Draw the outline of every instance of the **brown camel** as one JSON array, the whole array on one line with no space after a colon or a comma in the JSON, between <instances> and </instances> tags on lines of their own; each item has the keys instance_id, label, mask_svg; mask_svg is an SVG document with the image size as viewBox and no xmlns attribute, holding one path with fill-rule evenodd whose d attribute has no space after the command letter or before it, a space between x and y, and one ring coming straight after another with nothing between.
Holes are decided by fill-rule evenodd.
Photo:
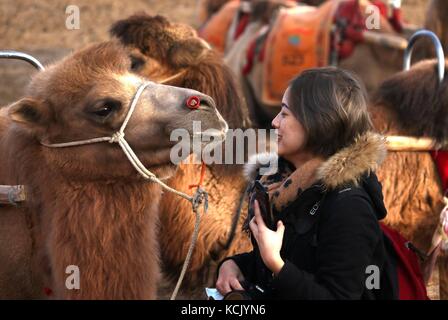
<instances>
[{"instance_id":1,"label":"brown camel","mask_svg":"<svg viewBox=\"0 0 448 320\"><path fill-rule=\"evenodd\" d=\"M441 142L448 138L448 87L446 79L439 86L436 68L434 60L428 60L413 66L410 71L398 73L383 83L375 95L374 102L370 109L375 126L381 132L387 135L395 135L419 137L429 137ZM431 245L431 239L439 219L440 213L443 206L443 192L437 169L429 152L394 152L390 151L378 173L383 185L383 191L388 212L386 223L397 229L423 251L427 252ZM446 255L439 258L440 290L440 298L448 299L448 259Z\"/></svg>"},{"instance_id":2,"label":"brown camel","mask_svg":"<svg viewBox=\"0 0 448 320\"><path fill-rule=\"evenodd\" d=\"M126 45L134 63L133 71L153 81L161 81L175 86L195 89L211 96L216 102L220 112L231 128L245 129L250 127L247 110L236 87L234 78L230 70L224 64L219 54L209 48L202 39L197 38L193 29L185 25L170 23L164 17L140 14L118 22L111 28L111 33ZM231 245L227 244L231 233L231 227L241 195L246 186L242 173L242 165L225 165L216 164L207 166L204 187L210 193L209 212L202 220L199 237L188 272L185 279L183 288L201 289L206 285L211 285L217 262L228 255L250 249L250 242L241 230L241 226L244 220L244 213L240 216L235 232L235 238ZM188 204L181 202L170 194L166 194L160 203L161 213L160 217L161 227L160 238L161 256L166 274L168 279L173 279L179 275L179 271L186 256L195 221ZM169 181L170 186L188 193L193 192L188 189L189 184L197 183L201 166L193 164L181 164L176 173ZM188 293L190 298L196 294ZM173 283L167 285L172 289Z\"/></svg>"},{"instance_id":3,"label":"brown camel","mask_svg":"<svg viewBox=\"0 0 448 320\"><path fill-rule=\"evenodd\" d=\"M44 293L53 298L86 299L155 299L159 280L158 207L162 193L161 187L140 177L118 145L106 142L66 148L51 148L43 145L110 136L121 127L137 89L146 80L130 72L131 62L126 51L118 42L106 42L87 47L34 76L23 99L1 110L0 120L2 161L0 175L1 183L26 185L27 197L26 207L2 209L0 224L2 231L2 240L0 244L0 297L5 298L42 298ZM181 127L191 134L193 121L201 121L203 129L217 128L224 137L226 123L217 111L211 98L196 91L157 84L149 83L138 101L124 133L126 139L143 164L157 176L164 179L173 174L176 168L169 159L170 150L174 143L170 141L170 131ZM79 289L74 279L75 290L67 284L71 266L77 266L79 273ZM191 95L200 98L200 108L191 111L184 103Z\"/></svg>"}]
</instances>

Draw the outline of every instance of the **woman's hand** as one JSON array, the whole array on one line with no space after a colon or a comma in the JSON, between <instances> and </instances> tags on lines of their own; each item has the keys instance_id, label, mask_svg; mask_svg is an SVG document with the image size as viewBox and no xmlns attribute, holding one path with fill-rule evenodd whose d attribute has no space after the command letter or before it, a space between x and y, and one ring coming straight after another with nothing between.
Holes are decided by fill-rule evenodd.
<instances>
[{"instance_id":1,"label":"woman's hand","mask_svg":"<svg viewBox=\"0 0 448 320\"><path fill-rule=\"evenodd\" d=\"M233 290L244 290L239 281L244 281L244 277L241 271L237 265L233 260L229 259L222 264L219 270L218 278L216 283L216 287L221 294L224 295Z\"/></svg>"},{"instance_id":2,"label":"woman's hand","mask_svg":"<svg viewBox=\"0 0 448 320\"><path fill-rule=\"evenodd\" d=\"M284 264L284 262L280 255L280 251L282 245L285 227L281 221L278 222L276 231L272 231L267 227L262 218L258 202L255 199L254 206L255 217L251 220L249 225L253 235L258 244L261 256L266 266L276 275L280 272Z\"/></svg>"}]
</instances>

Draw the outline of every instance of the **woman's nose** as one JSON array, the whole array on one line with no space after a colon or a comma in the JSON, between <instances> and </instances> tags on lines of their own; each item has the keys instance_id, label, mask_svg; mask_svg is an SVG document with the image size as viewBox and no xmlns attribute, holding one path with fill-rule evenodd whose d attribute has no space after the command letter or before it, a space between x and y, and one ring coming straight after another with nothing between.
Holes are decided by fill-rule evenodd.
<instances>
[{"instance_id":1,"label":"woman's nose","mask_svg":"<svg viewBox=\"0 0 448 320\"><path fill-rule=\"evenodd\" d=\"M272 120L271 124L273 128L278 129L279 127L278 115Z\"/></svg>"}]
</instances>

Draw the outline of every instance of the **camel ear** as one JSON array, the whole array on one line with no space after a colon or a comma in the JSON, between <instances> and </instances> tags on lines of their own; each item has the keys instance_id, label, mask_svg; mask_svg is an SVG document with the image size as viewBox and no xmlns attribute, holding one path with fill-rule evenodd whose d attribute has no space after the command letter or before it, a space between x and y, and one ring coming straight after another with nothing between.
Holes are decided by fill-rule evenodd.
<instances>
[{"instance_id":1,"label":"camel ear","mask_svg":"<svg viewBox=\"0 0 448 320\"><path fill-rule=\"evenodd\" d=\"M199 38L189 38L189 39L179 42L172 46L168 55L169 62L172 66L177 68L190 66L195 65L200 63L197 58L206 50L209 50L205 41Z\"/></svg>"},{"instance_id":2,"label":"camel ear","mask_svg":"<svg viewBox=\"0 0 448 320\"><path fill-rule=\"evenodd\" d=\"M48 109L46 104L42 101L30 98L24 98L9 106L8 114L12 121L16 122L20 124L25 125L31 128L42 127L48 122Z\"/></svg>"}]
</instances>

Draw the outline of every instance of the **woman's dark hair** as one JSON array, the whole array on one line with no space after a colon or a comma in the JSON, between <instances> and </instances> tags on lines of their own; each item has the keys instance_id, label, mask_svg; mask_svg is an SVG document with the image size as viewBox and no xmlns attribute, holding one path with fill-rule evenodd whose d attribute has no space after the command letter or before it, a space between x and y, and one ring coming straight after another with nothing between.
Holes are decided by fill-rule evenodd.
<instances>
[{"instance_id":1,"label":"woman's dark hair","mask_svg":"<svg viewBox=\"0 0 448 320\"><path fill-rule=\"evenodd\" d=\"M373 127L367 110L366 93L365 89L359 80L350 72L333 67L325 67L323 68L310 69L303 72L291 82L289 89L289 108L305 129L307 142L305 148L317 155L328 157L352 143L356 137L368 131Z\"/></svg>"}]
</instances>

